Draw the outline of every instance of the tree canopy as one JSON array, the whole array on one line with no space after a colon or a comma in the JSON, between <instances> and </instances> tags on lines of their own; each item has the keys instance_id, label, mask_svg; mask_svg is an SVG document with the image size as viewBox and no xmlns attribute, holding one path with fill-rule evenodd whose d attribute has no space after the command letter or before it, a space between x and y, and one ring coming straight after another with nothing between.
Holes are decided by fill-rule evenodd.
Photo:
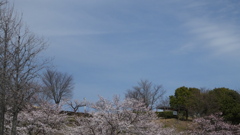
<instances>
[{"instance_id":1,"label":"tree canopy","mask_svg":"<svg viewBox=\"0 0 240 135\"><path fill-rule=\"evenodd\" d=\"M186 111L186 117L188 117L188 113L192 116L204 116L220 112L222 112L222 115L226 121L230 121L234 124L236 124L240 123L240 94L237 92L233 90L227 88L221 87L223 88L216 88L212 90L206 91L201 91L200 89L196 88L192 88L184 87L185 86L178 88L175 90L175 94L169 97L170 99L170 106L173 108L177 109L184 108Z\"/></svg>"},{"instance_id":2,"label":"tree canopy","mask_svg":"<svg viewBox=\"0 0 240 135\"><path fill-rule=\"evenodd\" d=\"M198 106L197 101L199 101L195 98L195 100L193 100L194 97L197 97L198 94L199 96L200 90L196 88L188 88L184 86L179 88L178 87L175 91L175 94L172 96L170 96L170 105L171 107L176 109L179 110L185 110L186 114L186 118L187 120L189 111L191 112L195 112L192 110L197 109L197 104Z\"/></svg>"},{"instance_id":3,"label":"tree canopy","mask_svg":"<svg viewBox=\"0 0 240 135\"><path fill-rule=\"evenodd\" d=\"M216 88L209 92L209 94L212 98L213 97L215 103L218 105L219 111L220 111L224 114L222 114L225 119L225 120L230 121L235 124L236 124L240 123L240 94L237 92L233 90L226 88Z\"/></svg>"}]
</instances>

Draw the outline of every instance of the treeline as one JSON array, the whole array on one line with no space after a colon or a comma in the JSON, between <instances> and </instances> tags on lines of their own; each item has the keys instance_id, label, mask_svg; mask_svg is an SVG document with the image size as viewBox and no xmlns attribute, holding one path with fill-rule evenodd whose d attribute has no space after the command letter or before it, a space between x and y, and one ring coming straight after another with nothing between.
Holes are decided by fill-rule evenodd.
<instances>
[{"instance_id":1,"label":"treeline","mask_svg":"<svg viewBox=\"0 0 240 135\"><path fill-rule=\"evenodd\" d=\"M237 91L222 87L223 88L215 88L211 90L200 89L196 88L187 87L183 86L183 87L178 88L175 90L175 94L169 97L170 99L170 106L176 110L179 110L179 113L183 115L188 120L188 116L195 117L201 117L211 115L209 114L221 113L225 121L231 122L233 124L239 124L240 122L240 95Z\"/></svg>"}]
</instances>

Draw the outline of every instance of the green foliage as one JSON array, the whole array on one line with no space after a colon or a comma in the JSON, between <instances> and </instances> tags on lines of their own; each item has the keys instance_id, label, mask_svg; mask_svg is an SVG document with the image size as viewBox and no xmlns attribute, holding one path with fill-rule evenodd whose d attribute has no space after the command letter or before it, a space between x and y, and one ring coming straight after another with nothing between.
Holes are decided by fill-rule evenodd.
<instances>
[{"instance_id":1,"label":"green foliage","mask_svg":"<svg viewBox=\"0 0 240 135\"><path fill-rule=\"evenodd\" d=\"M172 118L177 118L177 116L175 115L173 115L173 111L165 111L163 112L156 112L157 116L160 117L167 119Z\"/></svg>"},{"instance_id":2,"label":"green foliage","mask_svg":"<svg viewBox=\"0 0 240 135\"><path fill-rule=\"evenodd\" d=\"M191 115L193 115L199 112L195 112L198 111L200 101L202 101L199 99L200 95L200 90L196 88L188 88L184 86L183 87L177 88L175 91L175 92L174 96L170 96L170 106L178 110L184 110L185 112L186 120L188 116L188 115L189 111Z\"/></svg>"},{"instance_id":3,"label":"green foliage","mask_svg":"<svg viewBox=\"0 0 240 135\"><path fill-rule=\"evenodd\" d=\"M184 108L186 109L185 114L187 118L188 114L194 117L195 116L205 116L219 112L220 112L224 113L222 115L226 121L232 122L234 124L239 124L240 122L240 94L237 92L233 90L226 88L216 88L212 90L206 91L200 91L199 89L195 88L179 87L181 88L176 89L175 94L171 96L170 97L170 105L171 107L179 110L179 109Z\"/></svg>"},{"instance_id":4,"label":"green foliage","mask_svg":"<svg viewBox=\"0 0 240 135\"><path fill-rule=\"evenodd\" d=\"M215 89L209 92L212 98L213 96L214 101L219 107L219 111L222 112L223 112L223 116L225 120L230 121L234 124L239 124L240 122L240 94L237 92L233 90L226 88L215 88Z\"/></svg>"},{"instance_id":5,"label":"green foliage","mask_svg":"<svg viewBox=\"0 0 240 135\"><path fill-rule=\"evenodd\" d=\"M195 95L200 93L200 90L196 88L188 88L184 86L179 88L178 87L175 91L175 95L174 96L170 96L170 103L171 107L175 108L182 107L188 107L192 105L194 101L193 99L192 101L192 97L195 96Z\"/></svg>"}]
</instances>

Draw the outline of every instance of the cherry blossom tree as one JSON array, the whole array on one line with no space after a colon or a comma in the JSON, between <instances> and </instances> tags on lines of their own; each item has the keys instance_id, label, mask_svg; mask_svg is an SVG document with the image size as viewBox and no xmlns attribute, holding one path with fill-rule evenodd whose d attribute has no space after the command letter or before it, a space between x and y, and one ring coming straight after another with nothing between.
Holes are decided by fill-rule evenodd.
<instances>
[{"instance_id":1,"label":"cherry blossom tree","mask_svg":"<svg viewBox=\"0 0 240 135\"><path fill-rule=\"evenodd\" d=\"M53 105L46 102L41 104L41 106L33 107L35 106L30 106L19 114L18 118L17 134L26 135L46 135L63 134L67 134L66 130L67 126L66 125L68 122L67 118L69 118L64 114L60 114L61 108L59 105ZM12 126L11 121L12 117L8 114L6 117L5 133L10 135L11 124Z\"/></svg>"},{"instance_id":2,"label":"cherry blossom tree","mask_svg":"<svg viewBox=\"0 0 240 135\"><path fill-rule=\"evenodd\" d=\"M189 134L194 135L235 135L240 133L240 125L233 125L228 123L224 121L223 117L221 117L222 113L216 113L218 114L211 115L206 117L198 118L193 121L196 125L196 128L194 130L190 131L188 131Z\"/></svg>"},{"instance_id":3,"label":"cherry blossom tree","mask_svg":"<svg viewBox=\"0 0 240 135\"><path fill-rule=\"evenodd\" d=\"M134 99L125 99L124 101L120 101L120 98L117 96L115 96L112 101L100 97L99 101L95 103L89 105L95 110L91 113L91 117L86 117L76 118L77 122L78 122L79 126L75 128L75 134L79 134L84 135L88 134L95 135L115 135L120 134L129 135L131 134L146 135L170 135L174 133L174 129L170 128L163 128L161 124L154 122L157 118L154 112L152 112L148 107L147 109L144 103Z\"/></svg>"},{"instance_id":4,"label":"cherry blossom tree","mask_svg":"<svg viewBox=\"0 0 240 135\"><path fill-rule=\"evenodd\" d=\"M91 114L84 116L78 116L76 115L70 116L61 113L61 105L51 104L47 102L43 102L36 106L30 105L22 111L20 112L18 117L17 134L26 135L57 135L61 134L72 135L117 135L117 134L122 135L168 135L175 134L175 130L172 128L164 128L162 124L158 122L156 122L157 118L154 112L153 112L148 108L146 108L145 104L137 100L133 99L126 99L122 101L117 95L112 101L100 97L99 101L95 103L88 103L87 106L92 108ZM12 123L12 117L10 113L6 113L5 128L4 132L7 134L11 133Z\"/></svg>"}]
</instances>

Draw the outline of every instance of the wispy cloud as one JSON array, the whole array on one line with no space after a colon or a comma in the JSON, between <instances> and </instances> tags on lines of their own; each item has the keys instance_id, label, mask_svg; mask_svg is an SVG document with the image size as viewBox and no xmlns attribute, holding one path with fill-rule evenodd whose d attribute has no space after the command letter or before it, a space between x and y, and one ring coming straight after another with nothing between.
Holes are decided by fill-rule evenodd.
<instances>
[{"instance_id":1,"label":"wispy cloud","mask_svg":"<svg viewBox=\"0 0 240 135\"><path fill-rule=\"evenodd\" d=\"M219 1L214 3L210 1L205 1L197 2L189 0L190 2L184 6L183 6L180 14L182 15L181 18L186 23L183 25L187 27L185 32L189 33L189 40L186 44L181 46L179 50L180 51L188 52L200 49L204 50L208 52L212 55L217 57L221 55L230 56L230 57L235 56L240 56L239 51L240 53L240 28L237 22L240 22L239 18L235 16L240 13L240 10L235 6L240 4L239 2L235 3L228 2L224 1Z\"/></svg>"},{"instance_id":2,"label":"wispy cloud","mask_svg":"<svg viewBox=\"0 0 240 135\"><path fill-rule=\"evenodd\" d=\"M214 53L216 55L230 55L238 53L240 50L240 31L237 29L233 27L235 26L228 27L229 24L225 24L217 22L211 22L205 19L206 20L198 19L192 19L188 21L187 24L190 28L190 33L195 34L197 38L196 37L196 42L199 42L204 43L203 46L204 48L211 49Z\"/></svg>"}]
</instances>

